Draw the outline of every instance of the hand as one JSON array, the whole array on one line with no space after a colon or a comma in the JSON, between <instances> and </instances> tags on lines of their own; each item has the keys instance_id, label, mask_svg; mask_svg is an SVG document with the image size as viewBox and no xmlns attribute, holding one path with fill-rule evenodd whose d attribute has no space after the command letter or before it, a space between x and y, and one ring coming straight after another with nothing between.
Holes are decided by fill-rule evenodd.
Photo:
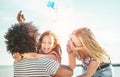
<instances>
[{"instance_id":1,"label":"hand","mask_svg":"<svg viewBox=\"0 0 120 77\"><path fill-rule=\"evenodd\" d=\"M16 60L14 61L19 61L23 58L22 57L19 53L15 53L13 56L13 58Z\"/></svg>"},{"instance_id":2,"label":"hand","mask_svg":"<svg viewBox=\"0 0 120 77\"><path fill-rule=\"evenodd\" d=\"M71 45L71 41L69 40L66 47L68 53L71 54L73 52L72 49Z\"/></svg>"},{"instance_id":3,"label":"hand","mask_svg":"<svg viewBox=\"0 0 120 77\"><path fill-rule=\"evenodd\" d=\"M19 23L24 23L25 21L25 19L24 14L23 16L21 9L17 16L17 19Z\"/></svg>"}]
</instances>

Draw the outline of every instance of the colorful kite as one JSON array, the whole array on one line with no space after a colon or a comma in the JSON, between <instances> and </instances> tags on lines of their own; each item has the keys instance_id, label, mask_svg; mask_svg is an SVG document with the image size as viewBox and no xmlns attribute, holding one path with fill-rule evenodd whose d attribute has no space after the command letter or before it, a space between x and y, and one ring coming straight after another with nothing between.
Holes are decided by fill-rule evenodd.
<instances>
[{"instance_id":1,"label":"colorful kite","mask_svg":"<svg viewBox=\"0 0 120 77\"><path fill-rule=\"evenodd\" d=\"M55 2L51 1L48 1L47 6L53 9L55 9Z\"/></svg>"}]
</instances>

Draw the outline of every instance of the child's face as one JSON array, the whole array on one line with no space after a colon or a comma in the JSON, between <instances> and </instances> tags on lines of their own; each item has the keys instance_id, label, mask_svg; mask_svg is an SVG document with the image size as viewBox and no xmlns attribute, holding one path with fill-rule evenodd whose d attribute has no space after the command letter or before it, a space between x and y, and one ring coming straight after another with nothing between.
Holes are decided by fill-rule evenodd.
<instances>
[{"instance_id":1,"label":"child's face","mask_svg":"<svg viewBox=\"0 0 120 77\"><path fill-rule=\"evenodd\" d=\"M41 44L41 49L43 53L49 53L53 48L54 44L54 40L53 36L51 36L47 35L43 37Z\"/></svg>"}]
</instances>

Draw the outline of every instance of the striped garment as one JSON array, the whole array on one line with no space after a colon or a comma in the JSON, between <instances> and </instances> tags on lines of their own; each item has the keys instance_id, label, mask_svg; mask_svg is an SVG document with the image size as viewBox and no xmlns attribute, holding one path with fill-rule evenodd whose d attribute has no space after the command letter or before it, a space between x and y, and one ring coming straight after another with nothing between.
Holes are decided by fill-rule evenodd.
<instances>
[{"instance_id":1,"label":"striped garment","mask_svg":"<svg viewBox=\"0 0 120 77\"><path fill-rule=\"evenodd\" d=\"M59 67L59 63L56 61L50 58L44 57L45 58L41 58L36 60L32 60L23 58L21 61L17 62L15 60L14 65L14 77L52 77L56 72Z\"/></svg>"}]
</instances>

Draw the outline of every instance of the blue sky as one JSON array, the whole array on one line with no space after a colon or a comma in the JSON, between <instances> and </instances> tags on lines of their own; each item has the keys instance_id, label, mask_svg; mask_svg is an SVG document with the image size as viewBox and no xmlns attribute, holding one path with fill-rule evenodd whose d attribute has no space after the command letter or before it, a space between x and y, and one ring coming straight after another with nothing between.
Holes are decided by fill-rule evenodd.
<instances>
[{"instance_id":1,"label":"blue sky","mask_svg":"<svg viewBox=\"0 0 120 77\"><path fill-rule=\"evenodd\" d=\"M0 0L0 65L11 65L13 64L13 60L11 56L6 50L6 46L4 42L5 41L4 36L11 24L17 23L16 17L19 10L22 10L26 18L26 21L31 21L39 28L40 32L41 33L48 29L53 31L58 36L63 50L62 57L62 63L64 64L68 64L67 53L65 49L66 43L68 39L69 34L75 29L81 27L85 26L90 28L93 32L95 34L96 38L104 49L110 54L111 58L113 63L120 63L119 54L120 48L119 50L120 44L120 19L120 1L118 0L11 0ZM50 9L52 8L47 7L47 2L49 1L54 1L55 3L55 9Z\"/></svg>"}]
</instances>

